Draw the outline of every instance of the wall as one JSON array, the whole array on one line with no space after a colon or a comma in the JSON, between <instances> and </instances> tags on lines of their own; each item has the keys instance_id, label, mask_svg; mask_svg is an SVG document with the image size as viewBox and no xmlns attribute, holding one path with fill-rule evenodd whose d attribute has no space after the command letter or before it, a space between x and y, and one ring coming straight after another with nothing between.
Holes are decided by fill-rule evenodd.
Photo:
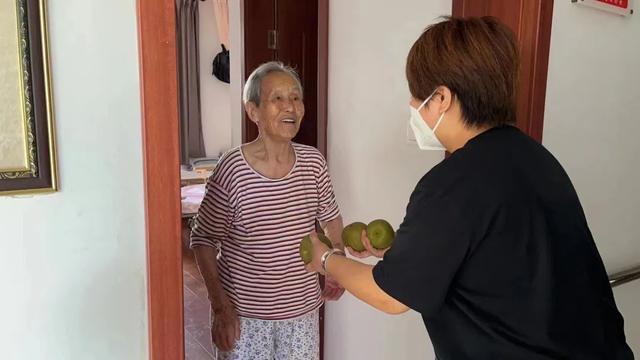
<instances>
[{"instance_id":1,"label":"wall","mask_svg":"<svg viewBox=\"0 0 640 360\"><path fill-rule=\"evenodd\" d=\"M440 16L451 14L451 0L426 1L418 0L406 0L390 6L382 1L352 0L348 1L332 1L330 5L328 118L329 164L336 192L346 223L358 220L366 222L380 217L388 219L394 226L398 226L404 215L409 196L418 180L434 165L443 158L443 153L419 151L416 145L406 142L406 132L409 115L409 93L404 74L406 56L411 45L426 26ZM389 316L376 311L347 294L339 302L328 304L326 319L326 360L343 359L422 359L433 358L433 351L421 319L417 313L412 312L399 316Z\"/></svg>"},{"instance_id":2,"label":"wall","mask_svg":"<svg viewBox=\"0 0 640 360\"><path fill-rule=\"evenodd\" d=\"M624 18L573 5L568 1L555 1L545 120L544 143L563 163L578 190L599 248L610 272L617 271L636 263L640 255L637 220L640 215L640 171L634 158L640 151L637 135L640 131L640 123L635 121L640 113L640 66L640 49L632 46L640 33L640 18ZM329 134L329 161L337 195L347 222L384 217L397 226L401 220L408 196L415 182L441 158L439 154L421 152L405 141L408 92L403 71L406 53L422 28L436 17L450 12L450 1L426 2L414 0L392 7L360 0L332 3L330 13ZM432 349L420 319L415 313L395 317L379 314L348 295L342 301L327 306L326 359L411 359L432 357ZM640 312L636 307L640 292L640 283L626 284L615 290L616 300L625 317L627 338L636 353L640 353ZM352 174L362 174L366 181Z\"/></svg>"},{"instance_id":3,"label":"wall","mask_svg":"<svg viewBox=\"0 0 640 360\"><path fill-rule=\"evenodd\" d=\"M592 231L609 272L615 272L640 263L640 228L637 220L640 216L640 169L637 158L639 153L640 115L640 48L635 45L640 34L640 18L636 15L626 18L572 4L568 1L556 1L554 7L543 142L557 157L570 175L582 201ZM640 310L637 305L640 298L640 283L636 282L615 289L616 299L625 318L627 335L636 353L640 355Z\"/></svg>"},{"instance_id":4,"label":"wall","mask_svg":"<svg viewBox=\"0 0 640 360\"><path fill-rule=\"evenodd\" d=\"M222 82L212 75L212 60L221 50L212 1L199 2L199 32L201 103L202 122L206 153L210 156L216 156L221 152L228 150L231 146L231 131L230 85Z\"/></svg>"},{"instance_id":5,"label":"wall","mask_svg":"<svg viewBox=\"0 0 640 360\"><path fill-rule=\"evenodd\" d=\"M0 299L0 359L56 360L81 359L147 359L146 283L141 143L136 16L135 2L124 0L100 1L74 0L49 0L51 54L60 175L62 190L56 194L27 197L0 197L0 254L2 294Z\"/></svg>"},{"instance_id":6,"label":"wall","mask_svg":"<svg viewBox=\"0 0 640 360\"><path fill-rule=\"evenodd\" d=\"M242 19L242 5L243 1L229 1L229 10L230 64L231 68L230 75L230 92L231 140L232 147L239 146L242 142L242 127L244 110L242 102L242 89L244 78L244 35Z\"/></svg>"}]
</instances>

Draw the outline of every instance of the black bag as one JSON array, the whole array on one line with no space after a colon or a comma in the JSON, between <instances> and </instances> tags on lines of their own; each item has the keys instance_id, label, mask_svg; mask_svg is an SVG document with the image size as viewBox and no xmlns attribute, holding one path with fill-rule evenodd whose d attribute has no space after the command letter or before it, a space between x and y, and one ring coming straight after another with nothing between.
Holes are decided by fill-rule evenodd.
<instances>
[{"instance_id":1,"label":"black bag","mask_svg":"<svg viewBox=\"0 0 640 360\"><path fill-rule=\"evenodd\" d=\"M216 55L213 60L212 67L212 74L221 81L226 83L230 83L230 65L229 52L222 43L222 51Z\"/></svg>"}]
</instances>

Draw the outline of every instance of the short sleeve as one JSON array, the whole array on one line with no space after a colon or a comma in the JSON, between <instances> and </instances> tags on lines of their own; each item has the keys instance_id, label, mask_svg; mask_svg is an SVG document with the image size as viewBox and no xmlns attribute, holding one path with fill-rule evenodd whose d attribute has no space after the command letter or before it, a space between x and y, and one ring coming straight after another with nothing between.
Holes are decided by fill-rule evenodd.
<instances>
[{"instance_id":1,"label":"short sleeve","mask_svg":"<svg viewBox=\"0 0 640 360\"><path fill-rule=\"evenodd\" d=\"M190 247L193 248L199 246L208 246L215 247L219 249L226 238L230 227L232 216L228 192L214 180L210 179L206 187L205 195L200 207L197 215L194 220L194 224L191 232Z\"/></svg>"},{"instance_id":2,"label":"short sleeve","mask_svg":"<svg viewBox=\"0 0 640 360\"><path fill-rule=\"evenodd\" d=\"M340 211L336 200L328 169L326 162L323 157L322 167L317 179L318 193L319 197L317 213L317 218L319 221L326 222L334 219L340 215Z\"/></svg>"},{"instance_id":3,"label":"short sleeve","mask_svg":"<svg viewBox=\"0 0 640 360\"><path fill-rule=\"evenodd\" d=\"M414 193L407 208L406 216L397 233L395 241L384 257L373 269L374 279L380 288L398 301L428 317L438 311L445 300L453 279L465 257L470 243L468 234L471 232L466 228L470 222L462 220L457 209L465 204L455 204L440 198L430 197L426 191L417 189Z\"/></svg>"}]
</instances>

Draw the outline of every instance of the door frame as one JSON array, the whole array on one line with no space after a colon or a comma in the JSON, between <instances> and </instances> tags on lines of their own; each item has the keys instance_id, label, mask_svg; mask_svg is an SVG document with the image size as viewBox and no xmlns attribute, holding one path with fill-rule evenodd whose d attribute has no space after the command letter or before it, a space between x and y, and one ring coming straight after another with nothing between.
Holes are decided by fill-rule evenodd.
<instances>
[{"instance_id":1,"label":"door frame","mask_svg":"<svg viewBox=\"0 0 640 360\"><path fill-rule=\"evenodd\" d=\"M318 19L317 66L317 109L316 113L317 117L317 148L327 159L327 128L328 120L327 116L328 80L328 68L329 12L329 0L318 0ZM247 119L243 115L242 122L242 141L245 142L249 141L246 127L247 123ZM245 79L247 76L245 66L243 61L241 74L242 88L244 85ZM246 6L242 5L242 13ZM247 0L241 0L244 4ZM244 50L241 55L244 56ZM244 42L244 34L243 35L243 44ZM244 32L244 25L242 31Z\"/></svg>"},{"instance_id":2,"label":"door frame","mask_svg":"<svg viewBox=\"0 0 640 360\"><path fill-rule=\"evenodd\" d=\"M183 303L183 281L181 249L180 165L177 54L175 8L175 0L137 0L139 62L141 98L143 152L147 275L148 347L150 360L184 360Z\"/></svg>"},{"instance_id":3,"label":"door frame","mask_svg":"<svg viewBox=\"0 0 640 360\"><path fill-rule=\"evenodd\" d=\"M520 67L517 109L517 126L537 141L542 142L549 56L551 32L553 15L553 0L524 0L520 5L519 11L520 19L518 29L512 29L518 38L520 57ZM452 15L459 17L469 16L469 10L466 5L468 0L452 0ZM472 5L487 5L484 13L475 15L488 15L500 18L501 14L493 13L489 10L490 0L485 0L483 4L478 1L472 3Z\"/></svg>"},{"instance_id":4,"label":"door frame","mask_svg":"<svg viewBox=\"0 0 640 360\"><path fill-rule=\"evenodd\" d=\"M184 360L183 280L182 265L180 183L179 166L180 162L176 22L175 0L137 0L139 66L142 124L145 214L145 229L147 264L147 286L148 338L149 360ZM327 148L328 32L329 0L319 0L318 77L318 148L326 156Z\"/></svg>"}]
</instances>

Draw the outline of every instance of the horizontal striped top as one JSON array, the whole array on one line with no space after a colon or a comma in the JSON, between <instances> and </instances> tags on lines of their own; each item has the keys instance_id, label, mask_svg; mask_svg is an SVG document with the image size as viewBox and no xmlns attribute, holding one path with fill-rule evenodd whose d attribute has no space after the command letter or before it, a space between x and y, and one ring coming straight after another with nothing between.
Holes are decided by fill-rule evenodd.
<instances>
[{"instance_id":1,"label":"horizontal striped top","mask_svg":"<svg viewBox=\"0 0 640 360\"><path fill-rule=\"evenodd\" d=\"M206 193L195 220L191 236L191 247L202 246L218 247L222 252L218 265L223 286L240 316L268 320L279 320L295 318L317 309L322 303L317 275L306 272L299 254L299 244L302 238L315 229L315 220L330 221L339 216L339 212L325 160L319 151L312 147L293 143L296 161L289 174L277 180L267 178L255 171L246 161L240 147L231 150L223 156L207 183Z\"/></svg>"}]
</instances>

